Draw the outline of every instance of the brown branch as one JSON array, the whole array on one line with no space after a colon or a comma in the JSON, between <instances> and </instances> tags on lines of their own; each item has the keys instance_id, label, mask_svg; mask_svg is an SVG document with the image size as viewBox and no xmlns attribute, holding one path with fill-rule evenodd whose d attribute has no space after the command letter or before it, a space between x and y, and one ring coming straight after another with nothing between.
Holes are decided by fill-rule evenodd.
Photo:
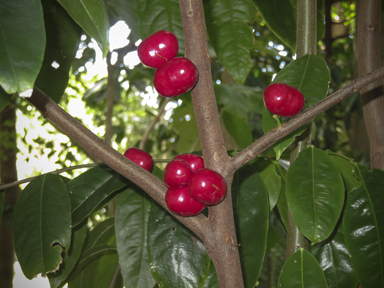
<instances>
[{"instance_id":1,"label":"brown branch","mask_svg":"<svg viewBox=\"0 0 384 288\"><path fill-rule=\"evenodd\" d=\"M201 238L204 225L206 221L206 217L201 214L194 217L184 217L178 216L170 212L165 202L165 193L167 188L162 181L147 171L138 166L120 153L109 146L101 139L80 123L60 107L51 99L44 94L41 90L35 88L32 95L28 100L46 117L51 120L64 130L66 134L75 139L86 148L88 152L99 159L114 170L140 187L146 192L165 209L178 220L187 227L199 237Z\"/></svg>"},{"instance_id":2,"label":"brown branch","mask_svg":"<svg viewBox=\"0 0 384 288\"><path fill-rule=\"evenodd\" d=\"M287 122L280 127L275 128L264 135L238 154L233 157L231 163L228 173L232 173L251 160L255 158L269 147L271 146L277 141L288 135L304 124L312 120L321 113L370 84L384 77L384 67L383 67L355 80L346 85L341 89L330 95L315 105L309 108Z\"/></svg>"}]
</instances>

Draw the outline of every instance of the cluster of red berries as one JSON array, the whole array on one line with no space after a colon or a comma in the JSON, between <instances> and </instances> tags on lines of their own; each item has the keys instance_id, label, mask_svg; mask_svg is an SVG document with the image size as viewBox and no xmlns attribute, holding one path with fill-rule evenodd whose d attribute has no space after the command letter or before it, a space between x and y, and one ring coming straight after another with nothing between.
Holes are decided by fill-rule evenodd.
<instances>
[{"instance_id":1,"label":"cluster of red berries","mask_svg":"<svg viewBox=\"0 0 384 288\"><path fill-rule=\"evenodd\" d=\"M296 88L286 84L280 83L273 83L267 87L264 91L263 98L267 109L272 113L279 116L286 117L292 117L299 113L303 108L305 103L305 99L302 93Z\"/></svg>"},{"instance_id":2,"label":"cluster of red berries","mask_svg":"<svg viewBox=\"0 0 384 288\"><path fill-rule=\"evenodd\" d=\"M166 193L165 200L169 209L175 213L184 216L193 216L202 212L207 205L215 205L222 201L226 195L226 183L224 178L219 173L204 167L204 162L201 156L193 154L180 154L173 159L166 167L164 174L164 181L168 189ZM138 148L133 147L128 149L124 152L124 156L143 168L148 171L152 170L153 162L152 156L148 153Z\"/></svg>"},{"instance_id":3,"label":"cluster of red berries","mask_svg":"<svg viewBox=\"0 0 384 288\"><path fill-rule=\"evenodd\" d=\"M165 198L168 208L175 213L184 216L193 216L198 214L203 211L206 206L216 205L224 199L226 195L226 182L222 175L215 171L205 168L203 158L194 154L180 154L173 159L167 166L164 172L164 181L168 189Z\"/></svg>"},{"instance_id":4,"label":"cluster of red berries","mask_svg":"<svg viewBox=\"0 0 384 288\"><path fill-rule=\"evenodd\" d=\"M192 89L196 85L198 78L198 71L195 65L188 59L184 57L176 57L179 48L178 41L175 35L168 31L161 30L149 36L141 42L138 48L138 54L139 58L143 64L149 67L157 69L154 76L154 84L155 88L160 95L167 97L176 97Z\"/></svg>"}]
</instances>

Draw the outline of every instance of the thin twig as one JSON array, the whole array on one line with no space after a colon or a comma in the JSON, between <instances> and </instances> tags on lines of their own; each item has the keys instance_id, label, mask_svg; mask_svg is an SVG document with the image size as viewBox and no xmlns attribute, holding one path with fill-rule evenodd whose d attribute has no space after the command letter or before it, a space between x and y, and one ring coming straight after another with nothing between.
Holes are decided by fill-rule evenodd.
<instances>
[{"instance_id":1,"label":"thin twig","mask_svg":"<svg viewBox=\"0 0 384 288\"><path fill-rule=\"evenodd\" d=\"M108 286L108 288L113 288L117 287L118 281L121 276L121 270L120 265L117 265L116 269L115 270L112 278Z\"/></svg>"}]
</instances>

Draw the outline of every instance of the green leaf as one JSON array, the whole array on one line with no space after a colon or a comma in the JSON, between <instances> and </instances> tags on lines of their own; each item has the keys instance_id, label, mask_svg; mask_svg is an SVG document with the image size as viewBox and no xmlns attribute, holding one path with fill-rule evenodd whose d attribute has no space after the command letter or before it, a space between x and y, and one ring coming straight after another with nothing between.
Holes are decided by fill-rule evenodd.
<instances>
[{"instance_id":1,"label":"green leaf","mask_svg":"<svg viewBox=\"0 0 384 288\"><path fill-rule=\"evenodd\" d=\"M246 86L232 85L219 84L221 85L214 84L215 93L217 100L217 104L224 107L224 109L245 119L246 119L250 111L254 111L261 114L261 112L264 106L262 90L258 88Z\"/></svg>"},{"instance_id":2,"label":"green leaf","mask_svg":"<svg viewBox=\"0 0 384 288\"><path fill-rule=\"evenodd\" d=\"M235 185L239 185L235 189L237 199L235 217L237 223L238 237L238 241L241 245L239 249L245 286L251 288L255 287L258 278L261 270L266 250L268 231L269 205L268 200L268 193L263 181L258 173L254 173L243 181L237 180ZM246 167L241 169L250 169Z\"/></svg>"},{"instance_id":3,"label":"green leaf","mask_svg":"<svg viewBox=\"0 0 384 288\"><path fill-rule=\"evenodd\" d=\"M0 111L1 111L6 107L7 107L10 102L13 95L14 94L9 94L4 91L4 90L0 85Z\"/></svg>"},{"instance_id":4,"label":"green leaf","mask_svg":"<svg viewBox=\"0 0 384 288\"><path fill-rule=\"evenodd\" d=\"M68 288L103 288L108 287L110 281L115 271L118 264L118 257L116 249L116 243L114 218L109 218L99 224L90 232L85 241L82 254L74 270L71 274L68 284ZM117 287L123 287L122 281Z\"/></svg>"},{"instance_id":5,"label":"green leaf","mask_svg":"<svg viewBox=\"0 0 384 288\"><path fill-rule=\"evenodd\" d=\"M324 272L329 288L356 288L358 284L357 278L352 266L351 260L351 256L345 244L344 236L342 226L341 224L340 226L331 237L331 239L325 243L319 243L310 247L310 252L314 255Z\"/></svg>"},{"instance_id":6,"label":"green leaf","mask_svg":"<svg viewBox=\"0 0 384 288\"><path fill-rule=\"evenodd\" d=\"M45 26L47 27L46 32L47 45L46 48L42 67L36 81L36 86L56 102L59 102L67 86L69 78L69 73L72 61L75 57L78 47L82 30L73 20L59 3L55 0L42 0L44 14Z\"/></svg>"},{"instance_id":7,"label":"green leaf","mask_svg":"<svg viewBox=\"0 0 384 288\"><path fill-rule=\"evenodd\" d=\"M194 111L192 106L187 105L183 103L180 107L175 108L172 116L173 122L173 127L179 132L180 136L176 143L175 151L179 154L189 152L192 148L194 152L201 150L198 131Z\"/></svg>"},{"instance_id":8,"label":"green leaf","mask_svg":"<svg viewBox=\"0 0 384 288\"><path fill-rule=\"evenodd\" d=\"M108 36L109 26L109 22L107 10L105 4L103 0L57 0L65 9L68 13L79 26L81 26L86 33L96 40L103 52L104 57L107 55L109 47Z\"/></svg>"},{"instance_id":9,"label":"green leaf","mask_svg":"<svg viewBox=\"0 0 384 288\"><path fill-rule=\"evenodd\" d=\"M285 190L288 206L294 221L304 236L308 238L313 244L317 243L328 238L334 229L339 218L344 204L345 187L339 169L333 160L323 151L317 148L311 146L301 152L296 160L292 163L287 173Z\"/></svg>"},{"instance_id":10,"label":"green leaf","mask_svg":"<svg viewBox=\"0 0 384 288\"><path fill-rule=\"evenodd\" d=\"M219 288L219 285L217 276L215 268L212 262L211 262L208 274L208 276L205 282L203 287L201 288Z\"/></svg>"},{"instance_id":11,"label":"green leaf","mask_svg":"<svg viewBox=\"0 0 384 288\"><path fill-rule=\"evenodd\" d=\"M87 217L106 199L112 194L128 185L130 182L125 178L107 166L103 164L90 169L67 183L67 187L70 194L73 226L77 225Z\"/></svg>"},{"instance_id":12,"label":"green leaf","mask_svg":"<svg viewBox=\"0 0 384 288\"><path fill-rule=\"evenodd\" d=\"M293 61L283 68L276 76L273 83L282 83L290 85L300 90L304 96L306 101L305 106L307 108L312 106L327 96L328 87L330 80L330 71L325 61L321 57L312 55L306 55Z\"/></svg>"},{"instance_id":13,"label":"green leaf","mask_svg":"<svg viewBox=\"0 0 384 288\"><path fill-rule=\"evenodd\" d=\"M368 170L366 167L356 164L355 167L355 173L362 183L360 187L352 189L347 196L346 206L343 219L345 240L348 249L352 257L352 263L359 281L363 287L367 287L384 288L384 196L383 192L384 182L384 171L377 169Z\"/></svg>"},{"instance_id":14,"label":"green leaf","mask_svg":"<svg viewBox=\"0 0 384 288\"><path fill-rule=\"evenodd\" d=\"M276 159L278 160L286 149L290 146L295 139L295 137L300 135L308 128L309 124L308 123L303 125L299 128L283 138L275 142L272 146L276 154ZM262 122L263 132L266 134L270 130L274 129L277 125L276 119L274 118L272 113L268 111L269 110L265 107L264 106L262 117Z\"/></svg>"},{"instance_id":15,"label":"green leaf","mask_svg":"<svg viewBox=\"0 0 384 288\"><path fill-rule=\"evenodd\" d=\"M292 49L294 55L295 54L296 46L296 18L294 9L289 1L285 0L271 0L267 1L261 0L253 0L258 12L259 12L270 29L273 33Z\"/></svg>"},{"instance_id":16,"label":"green leaf","mask_svg":"<svg viewBox=\"0 0 384 288\"><path fill-rule=\"evenodd\" d=\"M252 133L249 127L247 122L240 117L228 111L224 110L221 115L222 120L225 128L236 143L239 149L243 150L253 142Z\"/></svg>"},{"instance_id":17,"label":"green leaf","mask_svg":"<svg viewBox=\"0 0 384 288\"><path fill-rule=\"evenodd\" d=\"M304 249L301 248L289 258L284 265L280 274L277 287L286 288L306 287L311 288L327 288L328 286L323 272L319 264L314 257L314 256Z\"/></svg>"},{"instance_id":18,"label":"green leaf","mask_svg":"<svg viewBox=\"0 0 384 288\"><path fill-rule=\"evenodd\" d=\"M9 94L20 93L33 88L36 79L42 64L46 42L42 6L40 0L24 0L16 1L10 0L0 1L0 39L0 86Z\"/></svg>"},{"instance_id":19,"label":"green leaf","mask_svg":"<svg viewBox=\"0 0 384 288\"><path fill-rule=\"evenodd\" d=\"M248 26L253 23L255 19L255 11L253 6L249 0L210 0L205 6L206 25L210 40L218 58L224 67L238 84L243 84L248 75L252 65L250 57L250 50L253 45L253 38L252 27Z\"/></svg>"},{"instance_id":20,"label":"green leaf","mask_svg":"<svg viewBox=\"0 0 384 288\"><path fill-rule=\"evenodd\" d=\"M184 227L159 205L152 205L148 222L148 249L151 273L159 284L160 288L167 287L202 287L207 278L211 260L208 256L202 243L197 237Z\"/></svg>"},{"instance_id":21,"label":"green leaf","mask_svg":"<svg viewBox=\"0 0 384 288\"><path fill-rule=\"evenodd\" d=\"M346 189L349 193L353 188L361 187L361 183L354 173L354 166L355 164L353 160L342 155L334 153L335 152L329 151L325 151L328 153L339 168L343 178Z\"/></svg>"},{"instance_id":22,"label":"green leaf","mask_svg":"<svg viewBox=\"0 0 384 288\"><path fill-rule=\"evenodd\" d=\"M137 11L139 19L141 37L143 39L156 32L160 30L166 30L174 33L178 39L179 43L179 54L184 54L185 49L183 28L182 23L179 4L179 0L136 0L137 6Z\"/></svg>"},{"instance_id":23,"label":"green leaf","mask_svg":"<svg viewBox=\"0 0 384 288\"><path fill-rule=\"evenodd\" d=\"M59 270L53 273L49 273L48 275L50 286L50 288L55 288L64 286L69 275L71 273L80 257L82 249L88 230L87 225L87 221L83 221L81 225L79 225L73 229L72 234L72 238L71 245L69 250L63 253L63 264L61 265Z\"/></svg>"},{"instance_id":24,"label":"green leaf","mask_svg":"<svg viewBox=\"0 0 384 288\"><path fill-rule=\"evenodd\" d=\"M147 232L149 215L152 201L145 192L140 189L127 189L116 197L116 212L115 221L117 246L117 250L119 255L121 270L125 287L152 288L156 283L150 272L149 267L147 240L148 237Z\"/></svg>"},{"instance_id":25,"label":"green leaf","mask_svg":"<svg viewBox=\"0 0 384 288\"><path fill-rule=\"evenodd\" d=\"M15 251L19 262L25 276L29 279L31 279L41 272L43 275L58 270L62 259L61 255L63 248L68 251L71 240L71 223L70 202L67 189L60 177L52 174L45 174L33 180L22 192L17 202L14 213L14 219Z\"/></svg>"}]
</instances>

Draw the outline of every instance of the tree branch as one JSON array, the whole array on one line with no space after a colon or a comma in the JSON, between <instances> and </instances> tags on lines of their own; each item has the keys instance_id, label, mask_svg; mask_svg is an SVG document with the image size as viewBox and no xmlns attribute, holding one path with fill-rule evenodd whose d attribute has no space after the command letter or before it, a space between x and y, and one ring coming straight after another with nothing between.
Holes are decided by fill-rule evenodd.
<instances>
[{"instance_id":1,"label":"tree branch","mask_svg":"<svg viewBox=\"0 0 384 288\"><path fill-rule=\"evenodd\" d=\"M85 147L88 152L99 159L114 170L140 187L146 192L165 209L173 216L198 236L201 238L206 217L201 214L194 217L184 217L178 216L170 212L165 202L165 193L167 188L163 182L149 172L143 169L109 146L101 139L89 130L56 104L53 100L48 97L39 89L35 88L32 95L28 100L46 117L51 120L60 127L71 137L72 137Z\"/></svg>"},{"instance_id":2,"label":"tree branch","mask_svg":"<svg viewBox=\"0 0 384 288\"><path fill-rule=\"evenodd\" d=\"M253 143L248 147L233 157L231 163L228 173L232 173L251 160L255 158L269 147L271 146L277 141L288 135L304 124L312 120L321 113L365 87L370 84L384 77L384 67L381 68L355 80L346 85L341 89L330 95L315 105L309 108L287 122L280 127L277 127L271 130Z\"/></svg>"}]
</instances>

